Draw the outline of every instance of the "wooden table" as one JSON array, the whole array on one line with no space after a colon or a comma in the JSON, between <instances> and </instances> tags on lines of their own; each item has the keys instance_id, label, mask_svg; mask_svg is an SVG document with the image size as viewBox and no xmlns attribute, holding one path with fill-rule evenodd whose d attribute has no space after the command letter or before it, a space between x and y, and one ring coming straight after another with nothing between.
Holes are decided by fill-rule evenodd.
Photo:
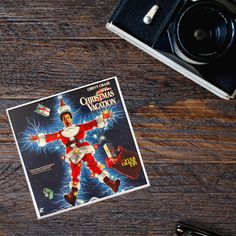
<instances>
[{"instance_id":1,"label":"wooden table","mask_svg":"<svg viewBox=\"0 0 236 236\"><path fill-rule=\"evenodd\" d=\"M3 0L0 4L0 51L1 69L0 80L1 84L0 97L0 165L0 235L147 235L173 235L176 221L181 220L216 231L226 236L236 235L236 101L224 101L202 88L105 29L105 24L117 1L67 0ZM150 188L138 191L41 220L37 220L20 161L6 114L4 109L106 78L118 75L122 90L151 184Z\"/></svg>"}]
</instances>

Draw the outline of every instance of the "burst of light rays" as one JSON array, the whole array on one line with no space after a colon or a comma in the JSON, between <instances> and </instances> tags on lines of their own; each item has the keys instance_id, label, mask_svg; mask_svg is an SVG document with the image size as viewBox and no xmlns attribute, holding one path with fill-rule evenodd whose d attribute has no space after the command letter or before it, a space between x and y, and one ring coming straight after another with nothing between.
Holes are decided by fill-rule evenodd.
<instances>
[{"instance_id":1,"label":"burst of light rays","mask_svg":"<svg viewBox=\"0 0 236 236\"><path fill-rule=\"evenodd\" d=\"M101 129L100 128L94 129L86 133L84 140L90 143L91 145L98 144L98 148L95 153L95 159L100 163L105 165L105 158L102 144L106 142L113 142L107 138L105 133L113 129L121 122L126 119L126 116L121 102L119 102L115 105L108 108L101 109L93 112L84 111L80 105L78 109L79 104L71 101L66 95L62 95L64 102L71 107L71 112L73 116L73 123L76 125L85 123L93 120L107 110L111 113L111 118L107 120L107 123L105 127ZM57 132L63 129L64 126L60 119L58 112L59 105L59 101L57 97L55 97L55 112L51 112L50 117L45 118L43 125L34 118L30 119L26 118L27 125L25 131L20 133L20 147L22 151L39 153L43 152L50 156L54 152L59 160L64 154L65 148L60 141L56 141L49 143L43 147L39 147L36 141L34 142L29 138L32 136L41 133L45 134ZM77 205L79 205L89 201L95 198L103 198L103 197L115 194L109 187L99 181L98 178L90 176L90 172L84 164L81 169L80 182L80 187L77 199ZM71 174L70 165L67 163L62 161L62 166L64 170L63 179L58 188L59 192L54 194L53 203L56 209L62 210L72 206L65 201L64 196L66 194L70 191L69 184L71 181ZM120 178L121 184L119 188L119 192L123 192L131 188L127 181L127 177L123 176L113 169L104 168L104 170L109 173L110 177L114 180Z\"/></svg>"}]
</instances>

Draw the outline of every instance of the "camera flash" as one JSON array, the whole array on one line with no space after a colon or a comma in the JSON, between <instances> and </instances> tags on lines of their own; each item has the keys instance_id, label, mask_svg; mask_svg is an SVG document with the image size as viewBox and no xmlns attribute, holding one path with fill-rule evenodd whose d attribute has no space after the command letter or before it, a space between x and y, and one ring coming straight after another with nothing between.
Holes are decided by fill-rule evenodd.
<instances>
[{"instance_id":1,"label":"camera flash","mask_svg":"<svg viewBox=\"0 0 236 236\"><path fill-rule=\"evenodd\" d=\"M143 22L146 24L150 24L152 21L156 13L159 8L159 7L158 5L154 5L145 16L144 15Z\"/></svg>"}]
</instances>

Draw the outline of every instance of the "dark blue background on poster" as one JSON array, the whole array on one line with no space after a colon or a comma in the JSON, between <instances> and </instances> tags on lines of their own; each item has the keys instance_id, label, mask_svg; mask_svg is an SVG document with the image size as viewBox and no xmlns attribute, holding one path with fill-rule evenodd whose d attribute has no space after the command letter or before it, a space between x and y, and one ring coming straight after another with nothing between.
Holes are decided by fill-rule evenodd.
<instances>
[{"instance_id":1,"label":"dark blue background on poster","mask_svg":"<svg viewBox=\"0 0 236 236\"><path fill-rule=\"evenodd\" d=\"M58 95L50 98L19 107L8 111L21 154L29 179L37 205L40 216L42 216L72 207L64 201L63 195L69 191L70 173L69 164L61 160L65 149L59 140L48 144L41 149L36 142L30 142L29 135L35 135L39 133L52 133L63 129L63 125L58 114L59 102ZM95 156L96 160L105 165L106 154L101 146L105 143L111 143L116 147L120 145L129 150L137 151L121 100L115 78L108 81L115 94L116 105L107 107L107 109L113 113L113 118L109 120L106 128L102 129L94 129L86 133L85 140L93 144L99 143L99 147L96 151ZM73 115L73 123L78 124L92 120L103 112L106 108L95 111L91 112L88 107L80 105L80 98L94 96L97 90L87 91L93 86L108 82L104 81L91 86L88 86L62 94L63 99L67 105L71 107ZM77 205L99 198L102 198L113 194L113 192L96 178L91 178L89 170L83 165L81 172L81 188L79 192ZM118 178L122 181L118 192L124 192L131 189L147 184L144 174L142 170L138 179L133 180L120 174L113 169L104 168L114 179ZM45 117L34 112L39 103L51 109L49 117ZM51 170L34 175L29 171L41 167L51 165ZM53 192L55 196L51 200L43 195L43 188L50 188Z\"/></svg>"}]
</instances>

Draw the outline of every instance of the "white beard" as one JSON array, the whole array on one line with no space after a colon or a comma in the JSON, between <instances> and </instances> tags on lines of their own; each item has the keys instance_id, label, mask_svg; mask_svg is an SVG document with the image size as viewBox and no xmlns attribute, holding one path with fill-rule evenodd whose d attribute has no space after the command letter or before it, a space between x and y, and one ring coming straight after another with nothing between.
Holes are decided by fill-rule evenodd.
<instances>
[{"instance_id":1,"label":"white beard","mask_svg":"<svg viewBox=\"0 0 236 236\"><path fill-rule=\"evenodd\" d=\"M70 139L70 140L74 138L79 132L80 128L74 125L73 125L69 127L67 127L61 132L62 136L63 136Z\"/></svg>"}]
</instances>

